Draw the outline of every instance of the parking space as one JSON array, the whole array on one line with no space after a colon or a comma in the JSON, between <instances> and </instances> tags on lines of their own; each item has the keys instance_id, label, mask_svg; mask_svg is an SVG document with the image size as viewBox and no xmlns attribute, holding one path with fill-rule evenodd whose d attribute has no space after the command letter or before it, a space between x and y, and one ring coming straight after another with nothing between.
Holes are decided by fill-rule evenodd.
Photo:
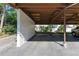
<instances>
[{"instance_id":1,"label":"parking space","mask_svg":"<svg viewBox=\"0 0 79 59\"><path fill-rule=\"evenodd\" d=\"M55 41L62 41L63 43L64 39L64 35L62 34L36 34L35 36L28 40L29 41L52 41L50 42ZM78 42L79 40L79 38L77 37L73 37L72 34L67 34L67 41L70 42Z\"/></svg>"}]
</instances>

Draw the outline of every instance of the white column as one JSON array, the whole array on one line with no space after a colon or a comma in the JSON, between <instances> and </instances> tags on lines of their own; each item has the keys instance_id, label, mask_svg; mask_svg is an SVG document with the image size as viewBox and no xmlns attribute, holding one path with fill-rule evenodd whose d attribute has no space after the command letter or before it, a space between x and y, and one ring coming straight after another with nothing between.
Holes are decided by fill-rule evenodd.
<instances>
[{"instance_id":1,"label":"white column","mask_svg":"<svg viewBox=\"0 0 79 59\"><path fill-rule=\"evenodd\" d=\"M20 29L20 13L19 9L16 9L17 17L17 43L16 47L20 47L20 33L19 35Z\"/></svg>"},{"instance_id":2,"label":"white column","mask_svg":"<svg viewBox=\"0 0 79 59\"><path fill-rule=\"evenodd\" d=\"M35 24L31 18L20 9L16 9L17 13L17 47L21 47L23 44L27 42L27 40L28 40L35 34L35 30L34 26Z\"/></svg>"},{"instance_id":3,"label":"white column","mask_svg":"<svg viewBox=\"0 0 79 59\"><path fill-rule=\"evenodd\" d=\"M21 32L21 23L20 25L21 21L20 16L21 18L20 13L20 9L15 9L17 13L17 42L16 47L20 47L21 45L25 43L24 39Z\"/></svg>"}]
</instances>

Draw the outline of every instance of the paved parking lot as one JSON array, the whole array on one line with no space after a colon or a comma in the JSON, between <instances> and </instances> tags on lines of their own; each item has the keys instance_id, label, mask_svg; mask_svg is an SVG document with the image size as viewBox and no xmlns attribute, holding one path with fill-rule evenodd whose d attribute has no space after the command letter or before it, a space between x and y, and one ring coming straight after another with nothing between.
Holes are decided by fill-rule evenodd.
<instances>
[{"instance_id":1,"label":"paved parking lot","mask_svg":"<svg viewBox=\"0 0 79 59\"><path fill-rule=\"evenodd\" d=\"M22 46L19 48L18 48L14 46L9 47L9 48L4 50L0 52L0 55L5 56L79 56L79 43L78 38L75 40L77 41L75 41L71 39L69 40L71 41L67 41L67 48L65 48L62 46L60 45L63 44L63 40L59 41L59 39L57 42L55 38L55 40L51 40L51 38L48 42L47 40L48 40L47 36L50 37L52 36L46 35L43 36L43 38L44 36L43 41L38 39L40 38L43 39L39 36L41 35L38 35L34 37L28 41L26 42L28 43L26 43ZM37 38L37 40L34 39L38 36L39 38ZM56 35L53 37L52 37L53 39ZM59 37L61 36L63 35L59 35ZM70 36L72 39L71 35Z\"/></svg>"},{"instance_id":2,"label":"paved parking lot","mask_svg":"<svg viewBox=\"0 0 79 59\"><path fill-rule=\"evenodd\" d=\"M50 42L55 41L61 42L65 39L64 38L63 34L38 34L36 35L27 41L52 41ZM73 37L72 34L67 34L67 41L70 42L78 42L79 40L79 38Z\"/></svg>"}]
</instances>

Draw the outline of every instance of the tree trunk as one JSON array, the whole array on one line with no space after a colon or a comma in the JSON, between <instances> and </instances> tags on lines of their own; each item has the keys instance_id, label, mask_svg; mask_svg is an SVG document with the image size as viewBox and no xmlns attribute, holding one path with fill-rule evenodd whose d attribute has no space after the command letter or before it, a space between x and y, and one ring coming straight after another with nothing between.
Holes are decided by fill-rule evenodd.
<instances>
[{"instance_id":1,"label":"tree trunk","mask_svg":"<svg viewBox=\"0 0 79 59\"><path fill-rule=\"evenodd\" d=\"M5 4L3 7L3 13L1 18L0 29L0 34L2 31L3 26L5 15Z\"/></svg>"}]
</instances>

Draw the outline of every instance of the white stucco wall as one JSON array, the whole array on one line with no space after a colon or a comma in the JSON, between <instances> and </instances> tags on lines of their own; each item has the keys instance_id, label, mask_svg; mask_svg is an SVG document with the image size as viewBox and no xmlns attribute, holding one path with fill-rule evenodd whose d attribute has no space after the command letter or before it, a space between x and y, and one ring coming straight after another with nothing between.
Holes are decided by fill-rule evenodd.
<instances>
[{"instance_id":1,"label":"white stucco wall","mask_svg":"<svg viewBox=\"0 0 79 59\"><path fill-rule=\"evenodd\" d=\"M19 47L25 43L28 41L26 40L28 40L35 34L35 30L34 26L35 24L29 16L24 13L21 9L18 9L17 12L17 47Z\"/></svg>"}]
</instances>

